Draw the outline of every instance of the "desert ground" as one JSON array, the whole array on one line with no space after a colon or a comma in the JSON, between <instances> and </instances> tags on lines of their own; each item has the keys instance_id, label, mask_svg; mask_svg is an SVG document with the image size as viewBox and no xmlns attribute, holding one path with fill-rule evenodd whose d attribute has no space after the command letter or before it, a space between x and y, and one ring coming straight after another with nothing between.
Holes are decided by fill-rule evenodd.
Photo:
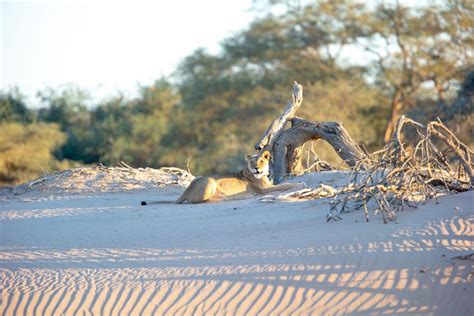
<instances>
[{"instance_id":1,"label":"desert ground","mask_svg":"<svg viewBox=\"0 0 474 316\"><path fill-rule=\"evenodd\" d=\"M81 171L57 174L21 186L0 191L0 235L1 315L264 315L395 314L474 315L474 191L467 192L418 203L416 208L408 209L398 214L398 223L384 224L380 215L370 212L370 221L366 223L362 210L344 214L341 221L325 221L330 199L291 201L279 199L278 194L242 200L192 205L161 204L140 206L142 200L175 200L191 178L188 174L176 172L102 172L98 169L85 169ZM337 188L348 177L342 172L322 172L303 176L292 181L303 181L311 188L323 183Z\"/></svg>"}]
</instances>

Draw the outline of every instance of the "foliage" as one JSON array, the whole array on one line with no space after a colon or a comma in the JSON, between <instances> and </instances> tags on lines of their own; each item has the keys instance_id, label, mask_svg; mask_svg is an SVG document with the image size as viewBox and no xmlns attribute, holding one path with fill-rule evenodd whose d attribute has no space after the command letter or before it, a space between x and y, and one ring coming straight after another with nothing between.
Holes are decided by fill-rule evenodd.
<instances>
[{"instance_id":1,"label":"foliage","mask_svg":"<svg viewBox=\"0 0 474 316\"><path fill-rule=\"evenodd\" d=\"M135 167L177 166L183 168L189 167L194 174L234 171L243 166L243 155L252 152L255 143L286 104L291 85L295 79L304 86L304 102L298 114L312 121L341 121L356 141L363 143L370 150L381 147L391 132L390 128L401 114L406 113L423 123L440 117L467 144L473 144L473 77L472 64L474 48L474 10L471 0L447 0L406 7L396 2L381 2L370 6L358 1L318 1L296 6L288 5L286 11L277 15L272 13L273 5L281 5L280 1L261 1L266 9L249 27L224 40L219 54L211 54L202 49L197 50L183 60L172 77L158 79L153 85L140 87L138 96L131 99L120 94L93 104L87 92L72 86L55 91L50 89L37 93L43 108L31 110L17 88L0 94L0 123L2 142L11 144L8 140L20 137L27 146L20 147L27 153L34 148L30 142L36 140L45 147L37 155L24 155L37 159L27 171L8 163L2 150L0 161L3 182L18 182L37 174L36 164L43 164L51 170L57 167L57 161L74 161L81 164L101 163L114 166L122 161ZM320 158L337 165L339 158L322 140L313 144ZM20 122L31 133L23 134L9 122ZM53 123L57 125L38 124L34 122ZM49 135L45 126L52 126Z\"/></svg>"},{"instance_id":2,"label":"foliage","mask_svg":"<svg viewBox=\"0 0 474 316\"><path fill-rule=\"evenodd\" d=\"M24 97L20 92L18 88L14 88L7 92L0 92L0 123L7 122L14 122L31 123L34 118L33 111L29 110L24 99Z\"/></svg>"},{"instance_id":3,"label":"foliage","mask_svg":"<svg viewBox=\"0 0 474 316\"><path fill-rule=\"evenodd\" d=\"M97 152L100 161L105 164L114 165L122 161L135 166L146 167L159 167L164 150L160 144L169 127L173 112L180 100L179 96L165 79L160 79L155 82L153 86L141 88L139 97L129 102L122 97L115 98L98 107L92 112L93 124L95 132L99 137L97 147Z\"/></svg>"},{"instance_id":4,"label":"foliage","mask_svg":"<svg viewBox=\"0 0 474 316\"><path fill-rule=\"evenodd\" d=\"M425 89L431 93L424 93L425 99L444 105L448 102L447 95L455 84L462 80L464 72L472 65L474 46L472 35L474 31L474 7L471 1L456 0L425 5L412 8L401 5L397 2L393 4L383 2L376 7L375 13L367 23L370 35L366 40L365 49L376 56L376 62L371 65L377 76L377 83L387 94L391 101L391 110L384 136L385 143L390 139L395 123L402 113L417 107ZM378 42L383 43L381 48Z\"/></svg>"},{"instance_id":5,"label":"foliage","mask_svg":"<svg viewBox=\"0 0 474 316\"><path fill-rule=\"evenodd\" d=\"M91 142L94 138L93 132L90 127L91 123L90 113L85 103L88 99L87 92L73 86L69 86L59 91L55 91L51 89L39 92L38 96L44 106L38 112L38 120L49 123L58 123L62 131L67 135L67 140L63 145L56 153L56 158L61 159L80 160L86 163L91 163L97 160L98 156L91 153Z\"/></svg>"},{"instance_id":6,"label":"foliage","mask_svg":"<svg viewBox=\"0 0 474 316\"><path fill-rule=\"evenodd\" d=\"M23 182L39 176L43 173L61 169L69 165L57 161L51 153L65 142L65 135L61 133L57 124L46 124L42 123L25 125L20 123L5 123L0 126L0 184L13 184Z\"/></svg>"}]
</instances>

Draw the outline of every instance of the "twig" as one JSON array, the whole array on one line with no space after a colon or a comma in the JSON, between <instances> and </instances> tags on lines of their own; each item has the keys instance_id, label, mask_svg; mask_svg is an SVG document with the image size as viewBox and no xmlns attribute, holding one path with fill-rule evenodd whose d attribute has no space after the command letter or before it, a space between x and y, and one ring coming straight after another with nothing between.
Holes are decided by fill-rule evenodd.
<instances>
[{"instance_id":1,"label":"twig","mask_svg":"<svg viewBox=\"0 0 474 316\"><path fill-rule=\"evenodd\" d=\"M349 203L355 205L355 210L363 206L366 218L368 222L368 201L373 198L377 205L376 213L380 211L384 221L397 221L396 212L402 210L407 206L412 207L411 201L424 200L438 197L440 191L449 192L459 192L472 189L473 183L473 169L472 158L473 152L454 135L441 121L431 122L425 126L402 115L391 138L386 147L369 155L370 163L366 164L368 168L362 170L359 163L355 165L349 179L349 183L337 193L331 203L327 218L336 220L340 218L340 214L348 210ZM409 125L415 127L419 140L412 150L406 149L402 141L403 128ZM440 147L435 145L434 137L439 138L450 150L456 159L451 159L443 153Z\"/></svg>"}]
</instances>

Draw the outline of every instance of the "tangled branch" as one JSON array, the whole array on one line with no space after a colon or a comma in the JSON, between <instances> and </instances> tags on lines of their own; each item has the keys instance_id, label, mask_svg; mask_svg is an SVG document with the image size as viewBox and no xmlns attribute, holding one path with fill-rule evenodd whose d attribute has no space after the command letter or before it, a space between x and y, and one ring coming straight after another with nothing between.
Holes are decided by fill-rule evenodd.
<instances>
[{"instance_id":1,"label":"tangled branch","mask_svg":"<svg viewBox=\"0 0 474 316\"><path fill-rule=\"evenodd\" d=\"M354 168L347 185L339 191L331 202L331 206L327 216L327 221L341 219L340 214L351 209L364 209L366 221L369 221L369 208L374 207L376 213L381 212L385 224L389 221L397 221L397 211L403 210L406 206L415 207L413 202L435 198L442 194L466 191L472 189L474 180L473 175L472 151L464 144L439 120L431 122L425 126L402 115L399 121L390 141L383 149L373 153L365 159L359 161ZM401 139L406 126L410 126L415 129L418 141L413 147L406 149Z\"/></svg>"}]
</instances>

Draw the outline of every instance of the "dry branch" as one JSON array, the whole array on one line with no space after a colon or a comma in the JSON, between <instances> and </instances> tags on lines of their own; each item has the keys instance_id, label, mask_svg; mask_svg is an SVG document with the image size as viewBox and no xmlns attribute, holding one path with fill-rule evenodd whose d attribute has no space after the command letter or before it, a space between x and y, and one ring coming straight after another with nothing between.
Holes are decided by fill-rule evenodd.
<instances>
[{"instance_id":1,"label":"dry branch","mask_svg":"<svg viewBox=\"0 0 474 316\"><path fill-rule=\"evenodd\" d=\"M261 151L266 148L272 148L275 141L278 137L285 126L288 119L294 117L296 112L301 105L303 100L303 87L295 81L293 87L292 96L292 100L288 104L286 108L282 114L278 118L274 120L263 135L260 141L254 146L257 151Z\"/></svg>"},{"instance_id":2,"label":"dry branch","mask_svg":"<svg viewBox=\"0 0 474 316\"><path fill-rule=\"evenodd\" d=\"M473 166L472 159L473 152L455 137L453 133L441 122L430 122L426 127L419 123L403 116L399 120L391 139L385 148L372 154L369 158L370 162L366 170L362 170L359 163L354 167L352 175L347 186L339 190L337 194L331 203L331 208L327 216L328 220L335 220L340 219L340 214L351 209L364 208L367 222L369 220L368 213L369 203L373 204L376 212L381 212L384 222L397 219L396 212L403 209L407 206L414 206L411 202L435 198L441 193L460 192L472 189L473 180L472 175ZM413 126L417 131L419 139L413 149L407 150L402 141L403 128L408 125ZM433 136L441 140L452 152L451 156L447 155L445 150L437 143Z\"/></svg>"},{"instance_id":3,"label":"dry branch","mask_svg":"<svg viewBox=\"0 0 474 316\"><path fill-rule=\"evenodd\" d=\"M314 140L322 139L328 142L335 150L340 157L350 166L354 166L359 161L365 159L365 154L352 139L341 123L333 122L317 122L315 123L296 117L296 112L302 104L303 96L303 87L295 81L293 87L292 96L292 100L280 116L272 122L260 140L255 146L257 151L268 150L272 153L272 171L274 182L276 183L280 182L283 176L289 174L293 175L302 173L306 169L302 165L302 159L303 146L306 142ZM287 121L291 122L292 127L284 131Z\"/></svg>"},{"instance_id":4,"label":"dry branch","mask_svg":"<svg viewBox=\"0 0 474 316\"><path fill-rule=\"evenodd\" d=\"M459 159L461 164L464 169L470 180L470 188L474 187L474 176L472 158L471 158L474 154L466 145L459 141L459 140L438 118L438 122L430 122L427 127L427 133L432 134L436 136L444 142L456 155Z\"/></svg>"},{"instance_id":5,"label":"dry branch","mask_svg":"<svg viewBox=\"0 0 474 316\"><path fill-rule=\"evenodd\" d=\"M340 214L349 210L364 208L366 219L369 220L369 209L375 206L375 213L381 212L385 224L390 220L397 220L397 211L413 205L414 201L436 198L440 193L460 192L472 189L474 184L473 152L454 135L441 121L431 122L425 126L404 116L398 120L390 141L383 149L370 154L363 151L352 139L340 122L312 122L296 117L295 113L302 103L302 86L295 82L293 89L292 100L282 114L272 123L256 146L257 152L266 149L272 152L272 166L273 182L278 183L287 174L295 175L311 169L302 167L303 146L306 142L322 139L329 143L340 157L352 168L352 173L348 184L335 193L327 219L340 219ZM408 125L415 129L419 139L415 146L406 148L402 140L404 131ZM285 130L287 120L291 121L291 127ZM317 194L312 194L313 199L321 197ZM314 153L315 161L319 163L316 153Z\"/></svg>"},{"instance_id":6,"label":"dry branch","mask_svg":"<svg viewBox=\"0 0 474 316\"><path fill-rule=\"evenodd\" d=\"M355 166L357 162L365 160L366 156L356 143L352 139L346 129L339 122L318 122L314 123L300 118L291 118L292 127L282 132L278 138L273 148L273 171L274 181L278 183L285 174L297 174L302 170L300 157L302 147L307 141L322 139L329 143L340 157L351 167Z\"/></svg>"}]
</instances>

